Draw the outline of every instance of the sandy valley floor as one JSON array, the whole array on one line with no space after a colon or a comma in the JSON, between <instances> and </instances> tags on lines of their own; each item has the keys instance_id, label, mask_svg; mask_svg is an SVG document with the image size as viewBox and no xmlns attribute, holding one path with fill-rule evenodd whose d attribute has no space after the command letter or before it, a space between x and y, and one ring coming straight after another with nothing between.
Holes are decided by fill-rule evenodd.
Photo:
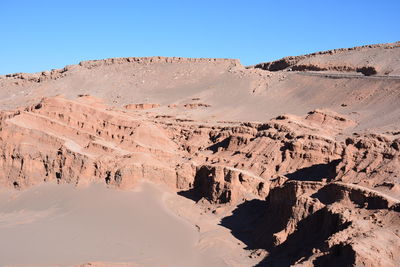
<instances>
[{"instance_id":1,"label":"sandy valley floor","mask_svg":"<svg viewBox=\"0 0 400 267\"><path fill-rule=\"evenodd\" d=\"M144 184L136 191L109 190L105 186L97 184L77 189L70 185L43 184L21 192L1 192L0 221L0 261L0 265L29 264L39 265L50 264L75 264L97 260L119 262L132 261L150 266L158 266L162 263L171 266L193 266L200 262L199 253L195 247L198 237L197 229L188 223L168 211L163 204L160 191L152 185Z\"/></svg>"}]
</instances>

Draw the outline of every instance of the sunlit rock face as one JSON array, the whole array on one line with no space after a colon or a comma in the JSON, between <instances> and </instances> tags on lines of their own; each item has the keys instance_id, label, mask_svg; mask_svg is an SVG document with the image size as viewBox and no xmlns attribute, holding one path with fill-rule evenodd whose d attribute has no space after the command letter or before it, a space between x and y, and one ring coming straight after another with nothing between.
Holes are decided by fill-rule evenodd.
<instances>
[{"instance_id":1,"label":"sunlit rock face","mask_svg":"<svg viewBox=\"0 0 400 267\"><path fill-rule=\"evenodd\" d=\"M41 221L46 222L54 214L61 219L57 206L44 206L43 212L22 211L25 204L37 201L33 190L49 184L57 192L61 187L72 194L62 195L66 203L90 193L94 182L102 195L112 194L116 198L134 190L145 180L161 187L156 196L166 192L174 192L174 204L165 209L167 199L139 200L162 210L182 217L190 227L182 226L191 240L174 240L182 251L190 244L196 243L194 250L184 254L219 255L208 262L207 266L282 266L297 265L336 266L340 265L395 266L400 260L395 252L399 250L400 144L400 90L399 43L393 43L327 51L244 67L238 60L227 59L149 58L122 58L83 62L57 70L32 74L22 73L0 76L0 146L0 183L2 187L32 197L17 209L7 208L8 192L1 196L6 200L0 227L16 227L17 222L33 226ZM88 262L99 266L116 263L131 266L136 263L127 249L120 258L81 258L65 262L77 264ZM52 204L58 198L44 189L38 193ZM176 221L165 215L165 227L174 229ZM26 263L9 260L7 264L37 264L26 256ZM114 210L126 210L132 208L122 204ZM161 243L175 238L163 236ZM110 217L120 216L110 212Z\"/></svg>"}]
</instances>

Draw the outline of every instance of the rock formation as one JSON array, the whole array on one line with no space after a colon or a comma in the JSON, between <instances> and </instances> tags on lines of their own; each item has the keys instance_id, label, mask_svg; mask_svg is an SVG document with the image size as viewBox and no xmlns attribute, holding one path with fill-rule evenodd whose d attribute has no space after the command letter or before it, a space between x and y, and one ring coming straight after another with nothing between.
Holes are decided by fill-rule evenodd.
<instances>
[{"instance_id":1,"label":"rock formation","mask_svg":"<svg viewBox=\"0 0 400 267\"><path fill-rule=\"evenodd\" d=\"M396 266L400 260L397 254L400 244L400 137L400 120L399 116L400 85L398 57L400 49L399 43L334 50L289 58L245 68L236 60L225 59L147 58L124 58L82 62L62 69L33 74L13 74L0 77L0 149L0 185L21 190L44 182L71 183L78 186L96 181L122 189L134 188L139 181L146 180L165 185L178 193L193 200L207 212L213 212L236 238L244 242L260 261L259 266L287 266L295 264L306 266Z\"/></svg>"}]
</instances>

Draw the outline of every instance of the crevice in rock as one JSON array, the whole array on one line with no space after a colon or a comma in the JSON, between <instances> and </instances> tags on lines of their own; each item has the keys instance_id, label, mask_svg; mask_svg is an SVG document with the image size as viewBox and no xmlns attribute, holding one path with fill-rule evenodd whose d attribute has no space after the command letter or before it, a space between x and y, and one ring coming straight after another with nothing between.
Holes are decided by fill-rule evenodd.
<instances>
[{"instance_id":1,"label":"crevice in rock","mask_svg":"<svg viewBox=\"0 0 400 267\"><path fill-rule=\"evenodd\" d=\"M106 184L110 184L111 180L111 172L110 171L106 171L106 175L105 180Z\"/></svg>"},{"instance_id":2,"label":"crevice in rock","mask_svg":"<svg viewBox=\"0 0 400 267\"><path fill-rule=\"evenodd\" d=\"M329 249L328 253L324 255L319 257L315 260L313 262L314 266L317 267L329 267L344 266L342 267L354 266L355 262L356 254L351 245L345 244L338 244Z\"/></svg>"},{"instance_id":3,"label":"crevice in rock","mask_svg":"<svg viewBox=\"0 0 400 267\"><path fill-rule=\"evenodd\" d=\"M291 173L289 173L285 175L288 179L292 180L305 181L321 181L325 178L328 182L329 181L333 180L336 176L336 168L338 164L339 164L341 160L339 158L338 160L334 160L328 163L318 164L313 165L309 167L303 168Z\"/></svg>"},{"instance_id":4,"label":"crevice in rock","mask_svg":"<svg viewBox=\"0 0 400 267\"><path fill-rule=\"evenodd\" d=\"M326 207L325 207L308 216L297 223L297 226L295 231L287 237L286 241L276 247L271 248L268 256L260 262L257 266L290 266L302 259L307 259L312 255L315 250L319 251L327 249L327 245L325 243L329 237L336 233L345 229L351 225L351 222L344 222L341 218L340 214L333 213Z\"/></svg>"}]
</instances>

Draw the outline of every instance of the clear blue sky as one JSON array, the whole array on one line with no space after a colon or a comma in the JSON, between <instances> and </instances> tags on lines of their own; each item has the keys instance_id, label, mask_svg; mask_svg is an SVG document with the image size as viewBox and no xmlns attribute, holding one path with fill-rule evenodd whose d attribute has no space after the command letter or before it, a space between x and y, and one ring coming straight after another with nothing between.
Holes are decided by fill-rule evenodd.
<instances>
[{"instance_id":1,"label":"clear blue sky","mask_svg":"<svg viewBox=\"0 0 400 267\"><path fill-rule=\"evenodd\" d=\"M157 1L87 0L42 1L26 0L0 0L0 23L1 27L0 48L0 74L19 72L35 72L54 68L58 68L84 60L114 57L153 56L214 57L239 58L243 64L248 65L272 60L291 55L295 55L329 49L375 43L400 41L400 0L387 1L383 0L298 1L236 0Z\"/></svg>"}]
</instances>

